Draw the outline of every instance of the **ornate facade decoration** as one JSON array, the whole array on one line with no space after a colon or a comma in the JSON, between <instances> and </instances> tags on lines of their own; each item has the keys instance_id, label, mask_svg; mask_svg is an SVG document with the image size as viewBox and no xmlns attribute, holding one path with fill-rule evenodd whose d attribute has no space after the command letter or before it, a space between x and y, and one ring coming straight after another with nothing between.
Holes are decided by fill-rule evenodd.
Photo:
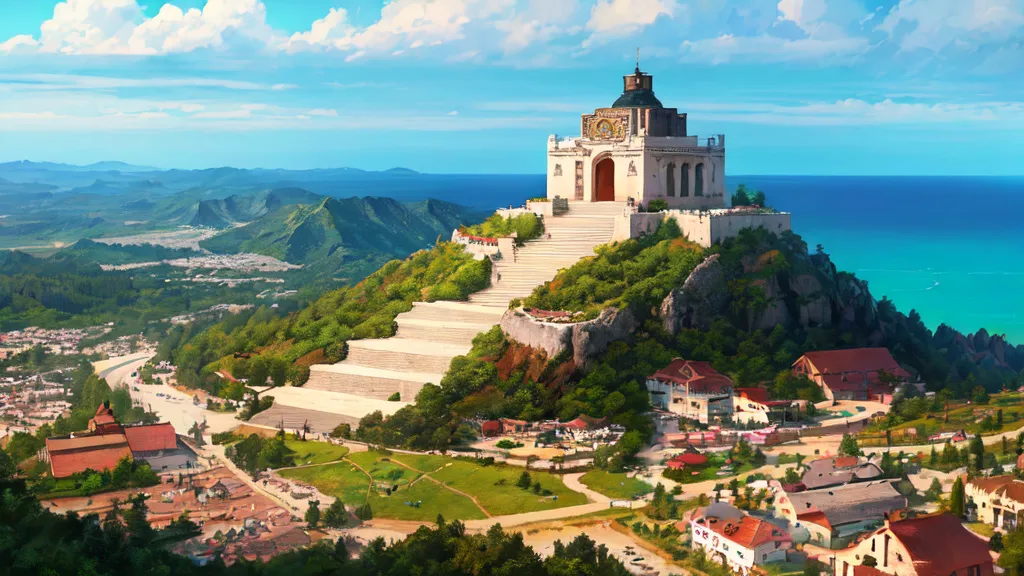
<instances>
[{"instance_id":1,"label":"ornate facade decoration","mask_svg":"<svg viewBox=\"0 0 1024 576\"><path fill-rule=\"evenodd\" d=\"M556 164L554 169L553 176L561 176L562 174L562 168L560 164Z\"/></svg>"}]
</instances>

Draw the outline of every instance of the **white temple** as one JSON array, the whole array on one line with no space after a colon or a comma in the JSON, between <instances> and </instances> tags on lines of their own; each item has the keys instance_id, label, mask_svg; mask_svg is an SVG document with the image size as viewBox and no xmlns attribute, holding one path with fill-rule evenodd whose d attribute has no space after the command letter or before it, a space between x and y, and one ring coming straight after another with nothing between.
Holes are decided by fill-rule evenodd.
<instances>
[{"instance_id":1,"label":"white temple","mask_svg":"<svg viewBox=\"0 0 1024 576\"><path fill-rule=\"evenodd\" d=\"M670 208L685 210L704 210L725 207L725 137L721 134L703 139L687 134L687 115L674 108L665 108L653 93L653 76L641 72L638 65L633 74L624 76L624 91L611 107L596 109L593 114L583 114L581 120L581 137L562 139L555 135L548 138L547 196L586 202L634 200L642 205L654 199L664 199Z\"/></svg>"}]
</instances>

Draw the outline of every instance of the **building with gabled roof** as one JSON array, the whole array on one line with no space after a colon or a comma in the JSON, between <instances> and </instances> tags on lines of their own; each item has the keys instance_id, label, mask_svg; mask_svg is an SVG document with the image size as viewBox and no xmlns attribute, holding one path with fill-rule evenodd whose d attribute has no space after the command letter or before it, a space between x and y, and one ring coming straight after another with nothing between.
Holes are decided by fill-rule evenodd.
<instances>
[{"instance_id":1,"label":"building with gabled roof","mask_svg":"<svg viewBox=\"0 0 1024 576\"><path fill-rule=\"evenodd\" d=\"M88 432L61 437L47 438L43 459L49 462L53 477L62 478L90 470L98 471L111 470L125 457L148 461L155 471L170 468L188 467L196 462L194 454L183 445L179 444L174 428L170 423L162 423L124 427L116 420L108 401L98 407L94 417L89 421Z\"/></svg>"},{"instance_id":2,"label":"building with gabled roof","mask_svg":"<svg viewBox=\"0 0 1024 576\"><path fill-rule=\"evenodd\" d=\"M889 480L861 482L813 490L802 490L795 492L788 492L780 485L776 487L775 507L778 514L789 521L791 527L805 528L810 534L810 542L825 547L833 546L834 541L851 537L880 525L891 512L907 508L907 498L898 492Z\"/></svg>"},{"instance_id":3,"label":"building with gabled roof","mask_svg":"<svg viewBox=\"0 0 1024 576\"><path fill-rule=\"evenodd\" d=\"M977 521L1008 530L1014 530L1018 524L1018 514L1024 510L1024 483L1010 474L990 477L980 477L969 480L964 486L965 495L970 503L970 512L977 516Z\"/></svg>"},{"instance_id":4,"label":"building with gabled roof","mask_svg":"<svg viewBox=\"0 0 1024 576\"><path fill-rule=\"evenodd\" d=\"M794 374L806 376L820 386L827 399L832 400L872 400L888 403L894 390L892 382L908 382L912 376L899 365L886 348L875 348L858 348L808 352L799 358L793 365Z\"/></svg>"},{"instance_id":5,"label":"building with gabled roof","mask_svg":"<svg viewBox=\"0 0 1024 576\"><path fill-rule=\"evenodd\" d=\"M732 380L716 371L708 362L677 359L648 377L646 383L653 406L691 420L707 423L733 417L733 394L734 384Z\"/></svg>"},{"instance_id":6,"label":"building with gabled roof","mask_svg":"<svg viewBox=\"0 0 1024 576\"><path fill-rule=\"evenodd\" d=\"M786 410L792 405L792 400L771 400L767 390L762 388L735 388L733 392L733 419L737 422L744 424L770 424L784 419Z\"/></svg>"},{"instance_id":7,"label":"building with gabled roof","mask_svg":"<svg viewBox=\"0 0 1024 576\"><path fill-rule=\"evenodd\" d=\"M873 462L863 461L854 455L845 457L823 458L811 461L806 464L807 468L801 480L806 489L811 490L871 480L882 477L883 473L879 466Z\"/></svg>"},{"instance_id":8,"label":"building with gabled roof","mask_svg":"<svg viewBox=\"0 0 1024 576\"><path fill-rule=\"evenodd\" d=\"M851 547L836 553L834 557L833 573L837 576L859 576L865 573L856 570L858 566L864 564L869 556L874 560L874 569L890 576L993 576L994 566L988 543L963 526L959 519L951 515L940 513L899 520L886 520L883 526Z\"/></svg>"},{"instance_id":9,"label":"building with gabled roof","mask_svg":"<svg viewBox=\"0 0 1024 576\"><path fill-rule=\"evenodd\" d=\"M676 526L682 534L689 530L691 537L691 546L695 549L702 549L714 561L723 563L739 574L748 575L754 566L775 562L784 562L787 558L787 550L791 547L792 539L786 530L768 521L753 517L726 503L713 503L708 507L693 514L688 524L682 521Z\"/></svg>"}]
</instances>

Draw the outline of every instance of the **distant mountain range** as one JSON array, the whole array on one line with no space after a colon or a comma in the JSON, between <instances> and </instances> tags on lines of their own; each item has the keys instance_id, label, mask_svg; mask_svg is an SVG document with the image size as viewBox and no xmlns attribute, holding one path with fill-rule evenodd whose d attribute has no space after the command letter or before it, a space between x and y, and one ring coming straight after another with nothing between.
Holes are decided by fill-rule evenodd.
<instances>
[{"instance_id":1,"label":"distant mountain range","mask_svg":"<svg viewBox=\"0 0 1024 576\"><path fill-rule=\"evenodd\" d=\"M304 264L311 272L355 278L361 278L388 260L414 252L433 243L438 236L447 237L454 228L483 219L483 214L451 203L429 200L412 203L401 203L389 198L366 197L345 199L321 198L314 204L286 204L269 211L249 224L231 228L200 243L201 247L216 253L250 252L268 255L296 264ZM211 209L202 207L200 216L212 215ZM267 197L276 198L277 194L271 193Z\"/></svg>"},{"instance_id":2,"label":"distant mountain range","mask_svg":"<svg viewBox=\"0 0 1024 576\"><path fill-rule=\"evenodd\" d=\"M81 166L44 162L17 161L0 164L0 197L10 193L23 193L26 185L47 184L55 194L67 193L110 196L132 195L167 196L186 191L218 191L220 197L255 190L301 188L320 195L334 197L371 196L390 197L402 201L415 201L432 198L485 209L511 204L518 204L529 197L544 194L544 175L449 175L425 174L399 167L381 171L370 171L347 167L305 170L217 168L197 170L165 170L110 161Z\"/></svg>"}]
</instances>

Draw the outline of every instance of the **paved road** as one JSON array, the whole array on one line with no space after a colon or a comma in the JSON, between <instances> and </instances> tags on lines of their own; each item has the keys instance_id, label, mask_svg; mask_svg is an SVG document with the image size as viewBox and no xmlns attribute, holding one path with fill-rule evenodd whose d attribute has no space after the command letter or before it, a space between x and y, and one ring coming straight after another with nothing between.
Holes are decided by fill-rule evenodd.
<instances>
[{"instance_id":1,"label":"paved road","mask_svg":"<svg viewBox=\"0 0 1024 576\"><path fill-rule=\"evenodd\" d=\"M235 418L234 413L227 413L208 411L198 406L193 405L191 396L166 385L137 385L131 392L133 398L148 410L156 412L161 421L171 422L177 433L185 435L194 423L206 421L208 426L206 433L206 438L209 443L213 433L226 431L238 426L241 422Z\"/></svg>"}]
</instances>

